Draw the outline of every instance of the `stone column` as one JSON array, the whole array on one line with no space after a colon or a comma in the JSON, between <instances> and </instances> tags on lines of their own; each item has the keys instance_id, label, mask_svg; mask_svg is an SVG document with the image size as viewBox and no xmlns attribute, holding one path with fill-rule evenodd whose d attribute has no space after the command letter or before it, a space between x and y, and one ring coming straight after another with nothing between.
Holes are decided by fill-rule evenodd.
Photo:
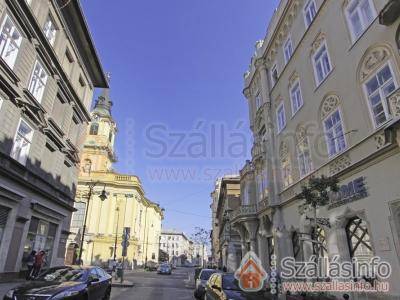
<instances>
[{"instance_id":1,"label":"stone column","mask_svg":"<svg viewBox=\"0 0 400 300\"><path fill-rule=\"evenodd\" d=\"M244 225L249 234L250 242L250 250L258 254L257 241L258 222L256 219L254 220L245 221Z\"/></svg>"},{"instance_id":2,"label":"stone column","mask_svg":"<svg viewBox=\"0 0 400 300\"><path fill-rule=\"evenodd\" d=\"M239 233L241 242L242 257L244 257L247 252L246 245L246 229L240 224L235 224L234 226L237 232Z\"/></svg>"},{"instance_id":3,"label":"stone column","mask_svg":"<svg viewBox=\"0 0 400 300\"><path fill-rule=\"evenodd\" d=\"M260 75L261 81L261 92L263 100L264 118L265 122L266 134L266 141L264 141L264 144L266 156L265 163L265 167L267 171L268 181L268 186L270 198L269 197L270 204L275 204L279 203L279 198L278 191L279 193L280 176L277 155L275 137L275 129L273 119L272 102L270 98L270 92L269 79L265 62L262 58L256 61L256 66Z\"/></svg>"}]
</instances>

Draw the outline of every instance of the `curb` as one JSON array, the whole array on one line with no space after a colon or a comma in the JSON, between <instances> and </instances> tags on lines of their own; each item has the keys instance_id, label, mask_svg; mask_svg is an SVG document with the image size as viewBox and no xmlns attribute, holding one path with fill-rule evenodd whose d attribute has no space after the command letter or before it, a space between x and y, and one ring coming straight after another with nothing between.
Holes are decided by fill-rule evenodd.
<instances>
[{"instance_id":1,"label":"curb","mask_svg":"<svg viewBox=\"0 0 400 300\"><path fill-rule=\"evenodd\" d=\"M112 287L121 288L133 287L134 285L133 283L128 281L124 281L123 283L117 282L113 282L111 285Z\"/></svg>"}]
</instances>

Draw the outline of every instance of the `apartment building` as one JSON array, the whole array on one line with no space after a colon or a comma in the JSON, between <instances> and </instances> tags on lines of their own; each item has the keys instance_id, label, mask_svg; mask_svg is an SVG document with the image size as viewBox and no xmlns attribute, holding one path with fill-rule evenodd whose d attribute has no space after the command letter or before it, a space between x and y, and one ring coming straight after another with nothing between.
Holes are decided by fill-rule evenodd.
<instances>
[{"instance_id":1,"label":"apartment building","mask_svg":"<svg viewBox=\"0 0 400 300\"><path fill-rule=\"evenodd\" d=\"M191 251L191 240L187 237L185 233L174 230L162 230L160 240L160 249L166 253L167 253L169 258L169 262L170 262L178 266L186 265L185 264L189 257L190 259Z\"/></svg>"},{"instance_id":2,"label":"apartment building","mask_svg":"<svg viewBox=\"0 0 400 300\"><path fill-rule=\"evenodd\" d=\"M67 239L75 194L82 137L90 119L89 110L94 88L108 85L86 23L79 1L46 1L42 0L18 1L0 0L0 7L0 188L0 274L15 274L25 269L24 258L33 250L45 250L47 254L47 265L51 266L63 264Z\"/></svg>"},{"instance_id":3,"label":"apartment building","mask_svg":"<svg viewBox=\"0 0 400 300\"><path fill-rule=\"evenodd\" d=\"M212 240L212 255L214 259L214 264L221 269L225 268L230 272L235 271L239 266L242 256L242 242L238 230L239 228L232 226L231 222L235 217L237 213L242 208L241 203L240 194L241 190L240 183L240 175L226 175L216 181L215 189L212 193L213 199L213 209L212 213L213 231L211 236ZM243 239L243 245L246 243Z\"/></svg>"},{"instance_id":4,"label":"apartment building","mask_svg":"<svg viewBox=\"0 0 400 300\"><path fill-rule=\"evenodd\" d=\"M244 94L249 104L251 129L254 139L251 161L246 162L240 174L241 206L233 212L230 222L240 235L243 252L254 250L268 270L273 253L280 259L289 256L306 261L312 255L328 257L339 255L341 261L348 261L353 258L366 259L376 255L392 265L392 275L389 279L391 296L400 296L400 287L396 284L400 274L400 188L398 184L400 165L399 133L400 103L399 8L398 1L378 0L282 0L270 21L265 38L258 42L248 70L244 76ZM311 176L318 177L322 175L338 177L340 192L332 196L329 204L318 209L317 226L312 225L310 212L298 210L303 201L295 198Z\"/></svg>"}]
</instances>

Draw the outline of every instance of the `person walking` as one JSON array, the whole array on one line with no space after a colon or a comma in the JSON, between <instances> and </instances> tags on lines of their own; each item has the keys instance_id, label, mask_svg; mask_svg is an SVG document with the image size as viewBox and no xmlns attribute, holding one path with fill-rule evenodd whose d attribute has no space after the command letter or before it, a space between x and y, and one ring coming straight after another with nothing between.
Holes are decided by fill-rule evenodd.
<instances>
[{"instance_id":1,"label":"person walking","mask_svg":"<svg viewBox=\"0 0 400 300\"><path fill-rule=\"evenodd\" d=\"M39 272L40 272L42 267L45 262L45 255L46 255L45 251L41 250L37 255L36 253L35 260L33 266L33 276L31 277L35 277L38 276Z\"/></svg>"},{"instance_id":2,"label":"person walking","mask_svg":"<svg viewBox=\"0 0 400 300\"><path fill-rule=\"evenodd\" d=\"M28 257L26 259L26 264L28 269L27 272L26 276L26 280L30 280L32 277L33 268L35 260L36 252L35 250L32 250Z\"/></svg>"}]
</instances>

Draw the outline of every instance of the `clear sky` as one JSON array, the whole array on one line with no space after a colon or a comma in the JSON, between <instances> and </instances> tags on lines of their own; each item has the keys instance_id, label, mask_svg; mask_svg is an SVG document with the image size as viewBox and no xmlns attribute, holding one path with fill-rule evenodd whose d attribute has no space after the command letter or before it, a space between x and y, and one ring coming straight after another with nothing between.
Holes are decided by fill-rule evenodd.
<instances>
[{"instance_id":1,"label":"clear sky","mask_svg":"<svg viewBox=\"0 0 400 300\"><path fill-rule=\"evenodd\" d=\"M215 178L224 174L237 173L250 156L251 140L248 122L248 110L246 100L242 94L244 73L248 67L254 48L255 42L265 36L268 21L277 5L278 0L124 0L81 0L97 48L105 70L111 73L111 97L114 103L113 114L119 129L116 144L116 150L119 162L114 166L119 172L132 173L140 177L148 198L165 208L164 228L174 228L191 234L195 226L211 228L210 194L213 189Z\"/></svg>"}]
</instances>

